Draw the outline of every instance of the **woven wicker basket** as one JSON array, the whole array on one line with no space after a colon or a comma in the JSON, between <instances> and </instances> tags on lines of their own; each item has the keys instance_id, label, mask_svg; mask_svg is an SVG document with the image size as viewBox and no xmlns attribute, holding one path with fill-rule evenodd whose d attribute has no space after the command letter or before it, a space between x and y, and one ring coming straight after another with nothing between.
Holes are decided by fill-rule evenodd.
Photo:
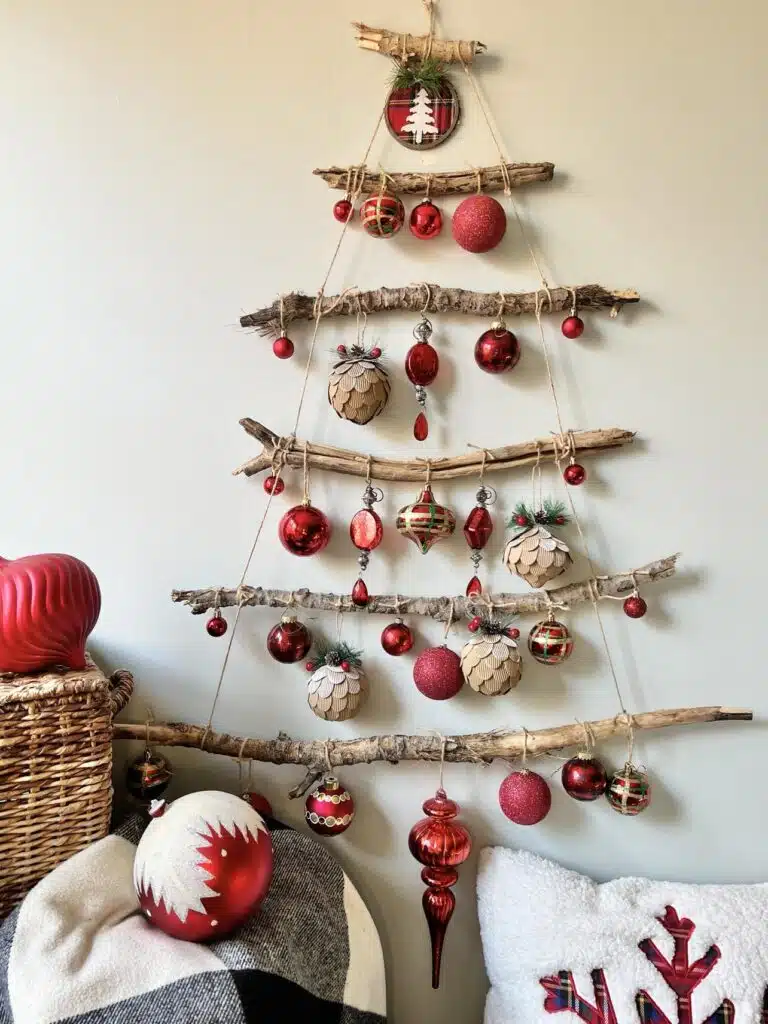
<instances>
[{"instance_id":1,"label":"woven wicker basket","mask_svg":"<svg viewBox=\"0 0 768 1024\"><path fill-rule=\"evenodd\" d=\"M120 670L107 679L89 658L86 670L0 676L0 900L0 916L10 911L35 883L62 861L108 833L112 799L112 718L127 702L134 686L131 674Z\"/></svg>"}]
</instances>

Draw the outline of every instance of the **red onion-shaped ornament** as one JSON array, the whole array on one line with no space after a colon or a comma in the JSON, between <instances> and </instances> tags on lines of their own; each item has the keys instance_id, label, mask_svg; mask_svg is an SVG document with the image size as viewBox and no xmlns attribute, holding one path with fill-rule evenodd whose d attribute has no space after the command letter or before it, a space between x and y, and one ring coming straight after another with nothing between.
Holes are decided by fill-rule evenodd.
<instances>
[{"instance_id":1,"label":"red onion-shaped ornament","mask_svg":"<svg viewBox=\"0 0 768 1024\"><path fill-rule=\"evenodd\" d=\"M0 672L27 673L55 666L65 666L70 669L82 669L86 667L85 642L98 620L101 604L99 584L94 574L85 563L70 555L53 553L26 556L15 560L0 558Z\"/></svg>"},{"instance_id":2,"label":"red onion-shaped ornament","mask_svg":"<svg viewBox=\"0 0 768 1024\"><path fill-rule=\"evenodd\" d=\"M581 753L566 762L563 766L561 776L563 786L567 794L578 801L594 801L605 793L608 783L607 774L602 762L588 754Z\"/></svg>"},{"instance_id":3,"label":"red onion-shaped ornament","mask_svg":"<svg viewBox=\"0 0 768 1024\"><path fill-rule=\"evenodd\" d=\"M218 939L232 932L256 911L267 895L273 871L273 853L270 835L260 815L245 801L233 794L215 791L202 791L183 796L167 806L163 800L150 805L151 821L138 844L134 864L134 882L141 909L148 921L173 937L190 941Z\"/></svg>"},{"instance_id":4,"label":"red onion-shaped ornament","mask_svg":"<svg viewBox=\"0 0 768 1024\"><path fill-rule=\"evenodd\" d=\"M327 836L336 836L345 831L351 824L355 813L354 802L349 792L341 786L338 780L327 775L322 781L308 796L305 803L305 819L310 828L317 834Z\"/></svg>"},{"instance_id":5,"label":"red onion-shaped ornament","mask_svg":"<svg viewBox=\"0 0 768 1024\"><path fill-rule=\"evenodd\" d=\"M446 700L456 696L465 682L461 669L460 656L444 645L439 647L429 648L422 652L414 663L413 676L417 689L426 697L433 700Z\"/></svg>"},{"instance_id":6,"label":"red onion-shaped ornament","mask_svg":"<svg viewBox=\"0 0 768 1024\"><path fill-rule=\"evenodd\" d=\"M396 528L400 534L412 540L423 554L427 553L436 541L454 533L456 523L455 516L451 509L436 502L430 486L426 485L423 489L417 501L401 508L396 519Z\"/></svg>"},{"instance_id":7,"label":"red onion-shaped ornament","mask_svg":"<svg viewBox=\"0 0 768 1024\"><path fill-rule=\"evenodd\" d=\"M283 515L278 528L278 536L284 548L292 554L303 557L314 555L326 547L331 537L331 523L323 512L310 504L304 503L291 508Z\"/></svg>"},{"instance_id":8,"label":"red onion-shaped ornament","mask_svg":"<svg viewBox=\"0 0 768 1024\"><path fill-rule=\"evenodd\" d=\"M303 659L311 648L312 638L309 629L293 615L286 613L281 619L269 632L266 643L268 652L277 661L284 664L294 663Z\"/></svg>"},{"instance_id":9,"label":"red onion-shaped ornament","mask_svg":"<svg viewBox=\"0 0 768 1024\"><path fill-rule=\"evenodd\" d=\"M466 861L471 852L472 842L468 829L456 820L460 807L448 797L441 787L434 796L423 803L423 810L427 816L415 824L410 832L408 841L411 854L423 867L421 877L427 888L421 900L429 928L432 953L432 988L439 988L441 961L446 929L455 908L455 897L450 889L459 879L457 867Z\"/></svg>"},{"instance_id":10,"label":"red onion-shaped ornament","mask_svg":"<svg viewBox=\"0 0 768 1024\"><path fill-rule=\"evenodd\" d=\"M368 234L377 238L386 238L394 235L402 228L405 218L405 211L402 203L397 196L382 193L370 197L363 202L360 209L360 217L363 227Z\"/></svg>"},{"instance_id":11,"label":"red onion-shaped ornament","mask_svg":"<svg viewBox=\"0 0 768 1024\"><path fill-rule=\"evenodd\" d=\"M499 802L502 811L508 819L519 825L534 825L541 821L549 812L551 805L551 791L547 782L543 777L527 769L511 772L502 782L499 789Z\"/></svg>"},{"instance_id":12,"label":"red onion-shaped ornament","mask_svg":"<svg viewBox=\"0 0 768 1024\"><path fill-rule=\"evenodd\" d=\"M381 645L385 652L392 656L399 656L410 651L414 643L414 638L411 630L406 624L400 621L396 621L384 627L381 636Z\"/></svg>"},{"instance_id":13,"label":"red onion-shaped ornament","mask_svg":"<svg viewBox=\"0 0 768 1024\"><path fill-rule=\"evenodd\" d=\"M477 340L474 350L474 356L476 363L483 371L494 374L502 373L516 366L520 357L520 345L515 335L507 329L504 321L500 320L494 322L489 330L485 331Z\"/></svg>"},{"instance_id":14,"label":"red onion-shaped ornament","mask_svg":"<svg viewBox=\"0 0 768 1024\"><path fill-rule=\"evenodd\" d=\"M479 194L468 197L460 203L453 214L452 223L452 231L454 239L465 250L475 253L484 253L494 248L501 242L506 230L506 216L503 208L497 200L490 196Z\"/></svg>"},{"instance_id":15,"label":"red onion-shaped ornament","mask_svg":"<svg viewBox=\"0 0 768 1024\"><path fill-rule=\"evenodd\" d=\"M440 209L430 200L426 199L414 207L409 217L409 230L416 238L427 240L437 237L442 230L443 220Z\"/></svg>"}]
</instances>

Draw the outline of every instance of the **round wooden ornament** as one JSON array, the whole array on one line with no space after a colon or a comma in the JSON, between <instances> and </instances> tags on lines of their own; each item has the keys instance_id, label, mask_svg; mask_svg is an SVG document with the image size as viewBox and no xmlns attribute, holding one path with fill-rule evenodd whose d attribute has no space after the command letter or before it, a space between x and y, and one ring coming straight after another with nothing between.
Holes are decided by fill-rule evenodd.
<instances>
[{"instance_id":1,"label":"round wooden ornament","mask_svg":"<svg viewBox=\"0 0 768 1024\"><path fill-rule=\"evenodd\" d=\"M409 149L422 150L434 148L448 139L458 124L460 113L458 94L448 79L444 78L438 86L428 86L420 82L404 88L393 88L387 98L384 114L387 127L390 133L400 144Z\"/></svg>"}]
</instances>

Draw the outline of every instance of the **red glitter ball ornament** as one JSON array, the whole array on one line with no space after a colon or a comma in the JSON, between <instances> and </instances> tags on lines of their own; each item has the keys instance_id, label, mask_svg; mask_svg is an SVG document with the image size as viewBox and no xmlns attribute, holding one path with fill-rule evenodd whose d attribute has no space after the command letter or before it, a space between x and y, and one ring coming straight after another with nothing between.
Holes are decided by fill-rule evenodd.
<instances>
[{"instance_id":1,"label":"red glitter ball ornament","mask_svg":"<svg viewBox=\"0 0 768 1024\"><path fill-rule=\"evenodd\" d=\"M420 239L426 240L434 238L440 234L443 224L442 214L439 208L429 200L424 200L415 206L410 214L409 229L414 236Z\"/></svg>"},{"instance_id":2,"label":"red glitter ball ornament","mask_svg":"<svg viewBox=\"0 0 768 1024\"><path fill-rule=\"evenodd\" d=\"M268 652L276 661L286 664L294 663L304 658L312 646L312 637L307 627L293 616L286 614L281 619L269 632L266 644Z\"/></svg>"},{"instance_id":3,"label":"red glitter ball ornament","mask_svg":"<svg viewBox=\"0 0 768 1024\"><path fill-rule=\"evenodd\" d=\"M227 621L221 615L217 613L208 620L206 624L206 629L209 635L213 637L221 637L227 632L228 626Z\"/></svg>"},{"instance_id":4,"label":"red glitter ball ornament","mask_svg":"<svg viewBox=\"0 0 768 1024\"><path fill-rule=\"evenodd\" d=\"M455 241L465 250L475 253L484 253L496 247L504 236L507 224L504 209L498 201L490 196L478 194L469 197L461 202L455 210L452 220L452 233Z\"/></svg>"},{"instance_id":5,"label":"red glitter ball ornament","mask_svg":"<svg viewBox=\"0 0 768 1024\"><path fill-rule=\"evenodd\" d=\"M536 773L525 769L510 773L502 782L499 789L499 803L502 811L508 819L519 825L534 825L541 821L549 812L551 805L551 790L545 779Z\"/></svg>"},{"instance_id":6,"label":"red glitter ball ornament","mask_svg":"<svg viewBox=\"0 0 768 1024\"><path fill-rule=\"evenodd\" d=\"M464 680L461 670L460 657L446 646L441 646L424 650L414 662L413 676L417 689L425 696L433 700L445 700L454 697L463 686Z\"/></svg>"},{"instance_id":7,"label":"red glitter ball ornament","mask_svg":"<svg viewBox=\"0 0 768 1024\"><path fill-rule=\"evenodd\" d=\"M392 656L399 656L410 651L414 643L414 638L410 629L405 623L396 621L386 626L383 630L381 636L381 645L385 652Z\"/></svg>"},{"instance_id":8,"label":"red glitter ball ornament","mask_svg":"<svg viewBox=\"0 0 768 1024\"><path fill-rule=\"evenodd\" d=\"M563 477L566 483L572 486L577 486L581 484L586 480L587 474L585 468L581 465L577 463L572 463L566 467L563 473Z\"/></svg>"},{"instance_id":9,"label":"red glitter ball ornament","mask_svg":"<svg viewBox=\"0 0 768 1024\"><path fill-rule=\"evenodd\" d=\"M284 491L285 485L282 479L270 474L263 482L263 489L268 494L280 495Z\"/></svg>"},{"instance_id":10,"label":"red glitter ball ornament","mask_svg":"<svg viewBox=\"0 0 768 1024\"><path fill-rule=\"evenodd\" d=\"M302 557L314 555L327 546L331 535L331 525L326 515L320 510L311 505L302 504L293 507L284 514L278 528L278 536L284 548L291 553Z\"/></svg>"},{"instance_id":11,"label":"red glitter ball ornament","mask_svg":"<svg viewBox=\"0 0 768 1024\"><path fill-rule=\"evenodd\" d=\"M333 208L333 214L336 220L343 223L349 220L353 211L353 204L347 197L336 202Z\"/></svg>"},{"instance_id":12,"label":"red glitter ball ornament","mask_svg":"<svg viewBox=\"0 0 768 1024\"><path fill-rule=\"evenodd\" d=\"M583 321L578 315L571 315L563 320L561 327L561 331L566 338L573 340L577 339L582 335L585 326Z\"/></svg>"},{"instance_id":13,"label":"red glitter ball ornament","mask_svg":"<svg viewBox=\"0 0 768 1024\"><path fill-rule=\"evenodd\" d=\"M359 550L369 552L378 547L382 540L383 534L383 525L379 516L374 510L367 508L362 508L351 518L349 531L352 542Z\"/></svg>"},{"instance_id":14,"label":"red glitter ball ornament","mask_svg":"<svg viewBox=\"0 0 768 1024\"><path fill-rule=\"evenodd\" d=\"M493 326L480 336L475 345L474 356L477 365L485 372L496 374L504 372L516 366L520 357L520 348L519 343L515 335L504 327Z\"/></svg>"},{"instance_id":15,"label":"red glitter ball ornament","mask_svg":"<svg viewBox=\"0 0 768 1024\"><path fill-rule=\"evenodd\" d=\"M274 355L278 358L284 360L292 357L294 353L294 345L290 338L286 336L281 336L274 340L272 348Z\"/></svg>"},{"instance_id":16,"label":"red glitter ball ornament","mask_svg":"<svg viewBox=\"0 0 768 1024\"><path fill-rule=\"evenodd\" d=\"M636 594L628 597L623 603L623 608L624 612L628 617L636 619L644 616L647 611L647 603L643 598Z\"/></svg>"},{"instance_id":17,"label":"red glitter ball ornament","mask_svg":"<svg viewBox=\"0 0 768 1024\"><path fill-rule=\"evenodd\" d=\"M368 588L361 576L355 583L351 592L351 599L354 604L359 607L363 607L367 605L369 600L369 595Z\"/></svg>"},{"instance_id":18,"label":"red glitter ball ornament","mask_svg":"<svg viewBox=\"0 0 768 1024\"><path fill-rule=\"evenodd\" d=\"M574 799L581 801L594 801L605 793L608 782L606 770L602 763L596 758L580 754L566 762L563 766L561 777L563 786L567 794Z\"/></svg>"},{"instance_id":19,"label":"red glitter ball ornament","mask_svg":"<svg viewBox=\"0 0 768 1024\"><path fill-rule=\"evenodd\" d=\"M323 780L308 796L305 803L305 819L310 828L317 834L327 836L336 836L345 831L352 822L355 813L354 802L349 792L341 786L338 780L327 775Z\"/></svg>"}]
</instances>

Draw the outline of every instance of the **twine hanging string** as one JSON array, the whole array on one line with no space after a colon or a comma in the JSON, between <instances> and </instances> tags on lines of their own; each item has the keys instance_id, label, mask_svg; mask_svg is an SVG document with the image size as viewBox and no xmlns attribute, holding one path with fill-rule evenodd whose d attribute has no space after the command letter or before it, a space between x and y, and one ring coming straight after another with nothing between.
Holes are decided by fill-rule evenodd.
<instances>
[{"instance_id":1,"label":"twine hanging string","mask_svg":"<svg viewBox=\"0 0 768 1024\"><path fill-rule=\"evenodd\" d=\"M446 644L454 619L454 609L455 599L451 596L447 614L443 640L444 644Z\"/></svg>"},{"instance_id":2,"label":"twine hanging string","mask_svg":"<svg viewBox=\"0 0 768 1024\"><path fill-rule=\"evenodd\" d=\"M308 448L308 443L305 439L303 446L303 504L308 507L311 503L309 488L309 471Z\"/></svg>"}]
</instances>

